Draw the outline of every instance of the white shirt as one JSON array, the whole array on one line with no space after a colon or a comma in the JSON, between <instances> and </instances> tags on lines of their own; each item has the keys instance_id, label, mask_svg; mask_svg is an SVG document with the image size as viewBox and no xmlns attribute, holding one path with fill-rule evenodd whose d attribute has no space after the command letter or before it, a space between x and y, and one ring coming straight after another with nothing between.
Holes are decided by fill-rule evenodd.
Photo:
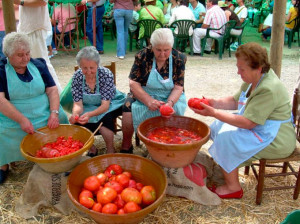
<instances>
[{"instance_id":1,"label":"white shirt","mask_svg":"<svg viewBox=\"0 0 300 224\"><path fill-rule=\"evenodd\" d=\"M183 5L181 5L173 10L172 16L169 21L169 25L171 25L174 21L179 20L191 20L195 21L195 18L193 12L187 7ZM191 36L193 33L193 29L191 26L189 30L189 35ZM175 32L176 33L178 33L176 27Z\"/></svg>"},{"instance_id":2,"label":"white shirt","mask_svg":"<svg viewBox=\"0 0 300 224\"><path fill-rule=\"evenodd\" d=\"M247 8L244 6L240 6L236 7L234 11L237 15L239 18L239 19L243 18L243 19L247 18L248 12Z\"/></svg>"},{"instance_id":3,"label":"white shirt","mask_svg":"<svg viewBox=\"0 0 300 224\"><path fill-rule=\"evenodd\" d=\"M270 13L266 18L265 17L264 24L262 25L266 26L268 26L272 27L273 14Z\"/></svg>"}]
</instances>

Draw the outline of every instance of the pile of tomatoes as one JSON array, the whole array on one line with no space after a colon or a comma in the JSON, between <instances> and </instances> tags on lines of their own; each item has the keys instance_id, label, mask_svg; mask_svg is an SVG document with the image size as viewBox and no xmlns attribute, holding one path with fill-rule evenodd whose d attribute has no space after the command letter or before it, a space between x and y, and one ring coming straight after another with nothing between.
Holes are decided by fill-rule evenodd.
<instances>
[{"instance_id":1,"label":"pile of tomatoes","mask_svg":"<svg viewBox=\"0 0 300 224\"><path fill-rule=\"evenodd\" d=\"M70 154L77 151L82 148L84 144L80 141L78 140L74 140L70 135L67 139L63 136L59 136L55 142L46 143L45 145L40 148L42 149L37 150L36 155L36 157L41 158L51 158L58 157Z\"/></svg>"},{"instance_id":2,"label":"pile of tomatoes","mask_svg":"<svg viewBox=\"0 0 300 224\"><path fill-rule=\"evenodd\" d=\"M131 173L123 170L121 166L117 164L111 164L104 170L106 171L100 173L95 176L91 176L87 177L84 181L83 187L79 195L79 203L87 208L91 209L98 212L108 214L123 214L130 213L138 211L147 206L153 203L156 199L156 192L153 186L145 186L141 183L135 181L132 177Z\"/></svg>"},{"instance_id":3,"label":"pile of tomatoes","mask_svg":"<svg viewBox=\"0 0 300 224\"><path fill-rule=\"evenodd\" d=\"M167 144L186 144L194 142L192 141L197 141L202 139L203 138L196 133L195 132L180 128L172 127L159 127L161 128L156 128L147 133L147 138L148 138L154 141Z\"/></svg>"}]
</instances>

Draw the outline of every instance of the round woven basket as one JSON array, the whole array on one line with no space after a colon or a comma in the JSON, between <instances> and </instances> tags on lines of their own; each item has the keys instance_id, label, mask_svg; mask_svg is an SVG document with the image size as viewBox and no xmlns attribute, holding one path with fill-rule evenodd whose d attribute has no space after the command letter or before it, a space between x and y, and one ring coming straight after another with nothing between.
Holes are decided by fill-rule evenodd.
<instances>
[{"instance_id":1,"label":"round woven basket","mask_svg":"<svg viewBox=\"0 0 300 224\"><path fill-rule=\"evenodd\" d=\"M161 165L165 167L173 168L177 168L186 166L191 163L192 163L203 144L204 144L209 140L210 134L210 128L203 122L193 118L182 116L174 116L167 118L160 116L150 118L144 121L138 126L137 133L139 138L143 141L147 148L152 159ZM150 139L146 137L149 132L156 128L160 128L161 127L173 127L180 128L195 132L202 137L202 139L186 144L166 144L157 142Z\"/></svg>"},{"instance_id":2,"label":"round woven basket","mask_svg":"<svg viewBox=\"0 0 300 224\"><path fill-rule=\"evenodd\" d=\"M40 149L44 144L51 142L55 142L60 135L66 137L72 136L76 140L80 140L84 144L86 143L92 134L92 132L86 128L81 126L66 124L61 124L58 128L54 129L49 129L48 127L44 127L37 130L46 134L47 135L38 134L40 133L29 134L24 137L20 145L20 149L23 156L28 160L34 162L47 172L54 173L59 173L68 171L75 167L79 162L83 153L87 150L92 146L94 142L94 138L91 139L84 147L77 151L68 155L52 158L39 158L35 157L36 151Z\"/></svg>"},{"instance_id":3,"label":"round woven basket","mask_svg":"<svg viewBox=\"0 0 300 224\"><path fill-rule=\"evenodd\" d=\"M68 194L71 200L78 209L88 215L98 223L109 224L121 223L126 224L137 223L141 222L144 218L161 204L165 196L167 185L167 178L162 168L154 162L148 159L135 155L115 153L116 154L111 154L101 155L85 161L77 166L71 173L68 178L67 189ZM146 185L152 185L156 191L157 200L152 204L137 212L120 215L100 213L89 209L83 206L79 203L79 195L81 190L82 190L84 179L92 175L95 175L101 172L104 172L105 168L112 164L117 164L121 166L124 171L128 171L133 175L133 179Z\"/></svg>"}]
</instances>

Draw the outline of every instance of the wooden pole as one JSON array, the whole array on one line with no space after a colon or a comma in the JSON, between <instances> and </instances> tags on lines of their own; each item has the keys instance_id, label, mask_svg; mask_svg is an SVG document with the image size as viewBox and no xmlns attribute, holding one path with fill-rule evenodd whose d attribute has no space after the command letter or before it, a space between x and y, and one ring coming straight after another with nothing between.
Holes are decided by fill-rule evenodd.
<instances>
[{"instance_id":1,"label":"wooden pole","mask_svg":"<svg viewBox=\"0 0 300 224\"><path fill-rule=\"evenodd\" d=\"M7 34L11 32L16 31L16 22L15 18L14 5L12 0L2 0L3 13L5 28L5 33Z\"/></svg>"},{"instance_id":2,"label":"wooden pole","mask_svg":"<svg viewBox=\"0 0 300 224\"><path fill-rule=\"evenodd\" d=\"M275 0L274 5L273 14L272 31L271 35L270 54L270 59L271 67L280 79L281 72L282 56L284 43L285 23L286 0Z\"/></svg>"}]
</instances>

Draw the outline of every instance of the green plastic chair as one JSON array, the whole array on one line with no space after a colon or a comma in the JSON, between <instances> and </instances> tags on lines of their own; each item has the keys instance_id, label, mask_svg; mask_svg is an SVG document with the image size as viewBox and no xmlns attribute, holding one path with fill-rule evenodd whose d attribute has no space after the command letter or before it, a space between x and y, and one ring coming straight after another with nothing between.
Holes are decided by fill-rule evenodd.
<instances>
[{"instance_id":1,"label":"green plastic chair","mask_svg":"<svg viewBox=\"0 0 300 224\"><path fill-rule=\"evenodd\" d=\"M245 19L241 26L236 26L232 29L242 29L242 31L240 35L238 36L231 35L232 41L233 42L235 42L236 38L238 39L238 45L240 46L242 43L242 37L244 30L244 29L248 22L248 19Z\"/></svg>"},{"instance_id":2,"label":"green plastic chair","mask_svg":"<svg viewBox=\"0 0 300 224\"><path fill-rule=\"evenodd\" d=\"M218 28L207 28L206 35L202 40L201 45L201 56L203 56L205 46L207 38L211 38L215 40L216 45L215 49L215 53L217 53L217 49L218 49L219 55L219 60L223 59L222 58L222 55L224 51L224 48L228 48L229 50L229 57L231 57L230 42L230 32L232 28L236 25L236 21L235 20L231 20L229 21L221 27L217 29ZM215 37L211 37L209 34L211 30L221 30L225 25L225 30L224 34L216 38ZM217 46L218 44L218 48Z\"/></svg>"},{"instance_id":3,"label":"green plastic chair","mask_svg":"<svg viewBox=\"0 0 300 224\"><path fill-rule=\"evenodd\" d=\"M144 36L139 40L140 42L140 49L144 48L143 47L143 41L146 40L151 37L151 36L155 29L162 28L163 26L163 25L160 21L156 20L147 19L143 20L140 20L137 24L138 28L139 26L140 31L142 27L144 30Z\"/></svg>"},{"instance_id":4,"label":"green plastic chair","mask_svg":"<svg viewBox=\"0 0 300 224\"><path fill-rule=\"evenodd\" d=\"M171 30L172 29L174 37L174 48L176 49L178 45L179 41L184 41L185 43L188 39L190 47L190 52L192 56L193 54L193 34L189 36L189 31L191 26L194 29L196 25L195 21L191 20L176 20L178 21L174 21L170 26ZM178 33L175 33L175 29L176 31ZM186 44L182 45L185 46L186 46Z\"/></svg>"},{"instance_id":5,"label":"green plastic chair","mask_svg":"<svg viewBox=\"0 0 300 224\"><path fill-rule=\"evenodd\" d=\"M132 30L131 32L129 28L128 30L129 38L129 51L132 52L132 47L133 43L134 35L136 36L136 43L138 43L139 29L137 28L136 30L132 32ZM132 24L130 25L137 26L137 24L130 23ZM135 45L138 46L138 44Z\"/></svg>"},{"instance_id":6,"label":"green plastic chair","mask_svg":"<svg viewBox=\"0 0 300 224\"><path fill-rule=\"evenodd\" d=\"M300 210L296 210L288 214L284 221L279 224L299 224L300 218Z\"/></svg>"},{"instance_id":7,"label":"green plastic chair","mask_svg":"<svg viewBox=\"0 0 300 224\"><path fill-rule=\"evenodd\" d=\"M299 16L297 17L291 21L285 24L289 24L293 22L293 21L295 22L294 27L293 29L289 30L285 29L285 34L288 35L288 46L289 50L291 48L291 44L292 44L295 33L298 33L298 47L300 47L299 29L300 27L300 18Z\"/></svg>"}]
</instances>

